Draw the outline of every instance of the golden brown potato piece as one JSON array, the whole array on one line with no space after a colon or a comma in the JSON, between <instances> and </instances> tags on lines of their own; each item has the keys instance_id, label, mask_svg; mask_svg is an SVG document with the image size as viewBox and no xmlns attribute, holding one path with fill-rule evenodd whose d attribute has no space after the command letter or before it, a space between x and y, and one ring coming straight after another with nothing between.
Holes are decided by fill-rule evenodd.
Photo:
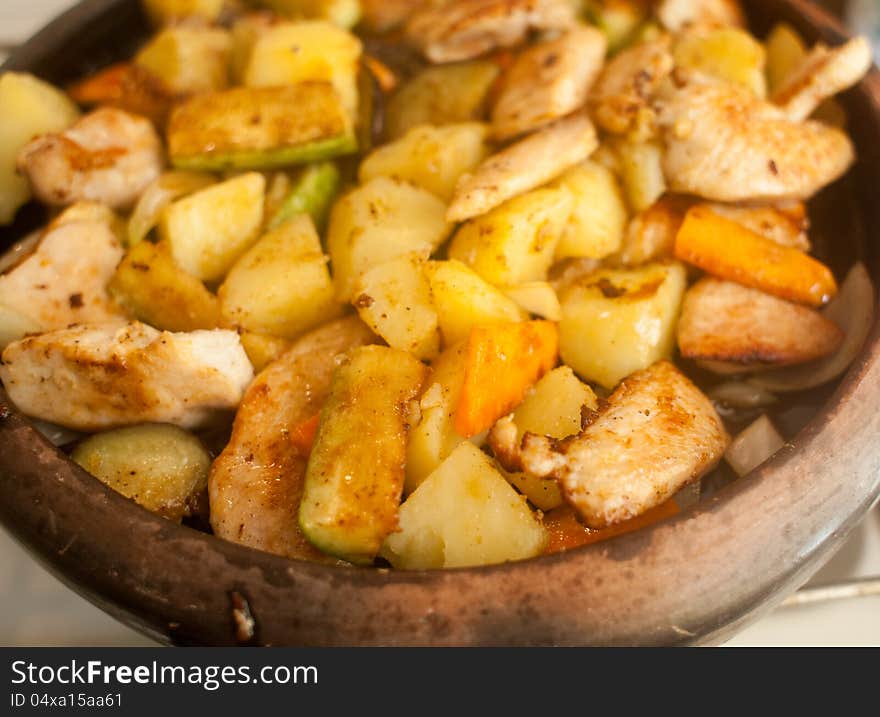
<instances>
[{"instance_id":1,"label":"golden brown potato piece","mask_svg":"<svg viewBox=\"0 0 880 717\"><path fill-rule=\"evenodd\" d=\"M260 373L248 389L237 413L230 442L214 463L209 480L211 523L215 534L221 538L286 557L314 560L333 560L314 548L301 533L297 519L308 457L290 440L290 432L297 426L312 418L319 410L329 391L330 380L335 367L334 358L352 348L371 342L374 338L368 328L356 317L349 317L326 325L302 337L290 350Z\"/></svg>"},{"instance_id":2,"label":"golden brown potato piece","mask_svg":"<svg viewBox=\"0 0 880 717\"><path fill-rule=\"evenodd\" d=\"M735 283L712 278L704 278L689 290L685 297L678 329L678 343L682 356L689 359L731 362L740 365L743 371L777 367L807 362L833 353L840 344L843 335L837 325L814 310Z\"/></svg>"},{"instance_id":3,"label":"golden brown potato piece","mask_svg":"<svg viewBox=\"0 0 880 717\"><path fill-rule=\"evenodd\" d=\"M171 331L187 331L217 328L220 323L220 307L217 297L209 291L199 279L183 270L174 260L166 243L153 244L147 241L142 241L134 246L119 265L108 285L108 291L133 317L159 329Z\"/></svg>"},{"instance_id":4,"label":"golden brown potato piece","mask_svg":"<svg viewBox=\"0 0 880 717\"><path fill-rule=\"evenodd\" d=\"M728 445L728 436L710 400L671 363L662 360L628 378L619 386L581 434L561 441L526 433L521 450L521 459L526 470L537 476L556 477L560 482L566 499L577 511L590 528L601 528L633 518L666 501L685 485L697 479L717 464Z\"/></svg>"}]
</instances>

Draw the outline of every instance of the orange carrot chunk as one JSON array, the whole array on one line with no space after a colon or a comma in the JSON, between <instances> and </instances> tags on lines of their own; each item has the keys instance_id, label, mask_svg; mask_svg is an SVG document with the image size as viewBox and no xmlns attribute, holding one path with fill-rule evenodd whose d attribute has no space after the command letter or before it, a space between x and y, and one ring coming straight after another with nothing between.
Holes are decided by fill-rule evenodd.
<instances>
[{"instance_id":1,"label":"orange carrot chunk","mask_svg":"<svg viewBox=\"0 0 880 717\"><path fill-rule=\"evenodd\" d=\"M616 536L636 531L653 524L677 515L681 510L673 498L634 518L602 529L591 529L579 522L574 509L566 505L548 512L544 515L543 523L550 537L545 552L549 554L607 540Z\"/></svg>"},{"instance_id":2,"label":"orange carrot chunk","mask_svg":"<svg viewBox=\"0 0 880 717\"><path fill-rule=\"evenodd\" d=\"M837 284L829 268L800 250L783 246L715 213L707 207L698 205L690 208L676 237L675 254L678 259L694 265L710 274L792 301L817 307L827 303L837 292Z\"/></svg>"},{"instance_id":3,"label":"orange carrot chunk","mask_svg":"<svg viewBox=\"0 0 880 717\"><path fill-rule=\"evenodd\" d=\"M108 104L119 101L123 97L125 85L131 69L130 63L124 62L115 64L101 70L69 87L68 92L74 101L82 105L95 105Z\"/></svg>"},{"instance_id":4,"label":"orange carrot chunk","mask_svg":"<svg viewBox=\"0 0 880 717\"><path fill-rule=\"evenodd\" d=\"M318 413L305 421L295 426L290 432L290 440L303 456L308 456L311 452L317 432L319 424L320 414Z\"/></svg>"},{"instance_id":5,"label":"orange carrot chunk","mask_svg":"<svg viewBox=\"0 0 880 717\"><path fill-rule=\"evenodd\" d=\"M546 321L506 322L472 329L467 341L465 363L464 381L454 418L455 430L459 435L468 438L486 430L522 401L528 388L556 364L558 353L558 333L556 324Z\"/></svg>"}]
</instances>

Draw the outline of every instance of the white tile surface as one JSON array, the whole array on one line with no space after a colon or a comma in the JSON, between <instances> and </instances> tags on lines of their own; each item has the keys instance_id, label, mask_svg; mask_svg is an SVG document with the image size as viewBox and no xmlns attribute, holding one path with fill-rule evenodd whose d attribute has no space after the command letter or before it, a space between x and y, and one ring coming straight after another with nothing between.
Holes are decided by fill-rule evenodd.
<instances>
[{"instance_id":1,"label":"white tile surface","mask_svg":"<svg viewBox=\"0 0 880 717\"><path fill-rule=\"evenodd\" d=\"M70 591L49 575L0 530L0 625L0 645L144 645L150 642L109 617ZM880 597L871 597L819 605L784 608L748 628L728 644L737 646L754 645L880 645ZM813 584L859 576L880 575L880 510L875 509L838 554L813 580ZM56 13L73 4L70 0L0 0L0 47L20 41L37 30Z\"/></svg>"}]
</instances>

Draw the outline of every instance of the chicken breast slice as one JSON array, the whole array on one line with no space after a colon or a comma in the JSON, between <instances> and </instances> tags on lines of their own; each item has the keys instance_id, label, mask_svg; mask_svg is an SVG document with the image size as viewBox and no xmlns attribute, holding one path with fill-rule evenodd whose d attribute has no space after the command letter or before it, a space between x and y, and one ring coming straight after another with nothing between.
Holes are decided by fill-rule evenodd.
<instances>
[{"instance_id":1,"label":"chicken breast slice","mask_svg":"<svg viewBox=\"0 0 880 717\"><path fill-rule=\"evenodd\" d=\"M872 61L871 45L865 37L857 37L838 47L832 49L821 43L817 44L806 57L802 64L772 96L771 101L782 110L783 114L792 121L800 121L810 117L823 101L857 84L869 71Z\"/></svg>"},{"instance_id":2,"label":"chicken breast slice","mask_svg":"<svg viewBox=\"0 0 880 717\"><path fill-rule=\"evenodd\" d=\"M670 190L724 202L805 200L844 174L854 161L854 149L847 135L840 130L812 121L798 123L788 120L777 107L755 98L747 89L731 85L690 82L681 87L671 85L657 104L665 145L663 167Z\"/></svg>"},{"instance_id":3,"label":"chicken breast slice","mask_svg":"<svg viewBox=\"0 0 880 717\"><path fill-rule=\"evenodd\" d=\"M421 50L427 59L436 64L472 59L498 48L512 47L524 40L530 30L558 30L570 28L575 22L574 6L567 0L450 0L440 3L431 3L414 13L407 22L405 33L410 42Z\"/></svg>"},{"instance_id":4,"label":"chicken breast slice","mask_svg":"<svg viewBox=\"0 0 880 717\"><path fill-rule=\"evenodd\" d=\"M50 332L11 343L3 352L0 379L13 402L24 414L74 429L88 432L144 422L164 422L192 429L210 424L217 414L236 408L253 376L253 370L236 332L223 330L176 333L162 332L138 322L95 325L84 325Z\"/></svg>"},{"instance_id":5,"label":"chicken breast slice","mask_svg":"<svg viewBox=\"0 0 880 717\"><path fill-rule=\"evenodd\" d=\"M605 37L596 27L579 26L554 39L539 43L522 52L507 73L503 86L492 112L492 132L497 139L505 140L535 129L571 113L585 105L589 91L602 68L607 48Z\"/></svg>"},{"instance_id":6,"label":"chicken breast slice","mask_svg":"<svg viewBox=\"0 0 880 717\"><path fill-rule=\"evenodd\" d=\"M215 535L250 547L291 558L337 562L312 546L299 529L298 516L308 458L290 439L291 430L317 414L327 397L336 357L352 348L374 342L375 337L356 316L333 322L301 338L290 350L260 373L248 389L237 413L230 442L213 464L209 480L210 516Z\"/></svg>"},{"instance_id":7,"label":"chicken breast slice","mask_svg":"<svg viewBox=\"0 0 880 717\"><path fill-rule=\"evenodd\" d=\"M809 362L836 352L844 336L836 324L813 309L786 301L738 284L713 278L704 278L687 291L678 328L678 344L683 357L703 361L718 361L737 364L741 371L753 371Z\"/></svg>"},{"instance_id":8,"label":"chicken breast slice","mask_svg":"<svg viewBox=\"0 0 880 717\"><path fill-rule=\"evenodd\" d=\"M101 108L84 116L64 132L39 136L24 146L17 156L17 169L28 178L35 195L40 201L53 206L63 206L79 200L91 200L101 202L114 209L129 209L149 183L160 175L163 165L163 153L160 139L150 120L113 108Z\"/></svg>"},{"instance_id":9,"label":"chicken breast slice","mask_svg":"<svg viewBox=\"0 0 880 717\"><path fill-rule=\"evenodd\" d=\"M745 27L745 16L738 0L661 0L654 11L664 28L677 33L689 25L701 24Z\"/></svg>"},{"instance_id":10,"label":"chicken breast slice","mask_svg":"<svg viewBox=\"0 0 880 717\"><path fill-rule=\"evenodd\" d=\"M26 333L44 332L80 323L99 323L122 318L123 314L107 292L106 287L124 253L118 239L107 224L99 221L74 221L49 228L39 241L32 253L0 277L0 310L22 317L28 328L19 335L1 331L6 340L0 339L0 350L11 340L18 339Z\"/></svg>"},{"instance_id":11,"label":"chicken breast slice","mask_svg":"<svg viewBox=\"0 0 880 717\"><path fill-rule=\"evenodd\" d=\"M619 53L605 65L591 93L591 102L596 122L602 129L615 134L623 134L637 131L645 139L654 132L654 113L651 102L658 88L674 69L674 61L671 51L671 38L666 34L655 40L638 44Z\"/></svg>"},{"instance_id":12,"label":"chicken breast slice","mask_svg":"<svg viewBox=\"0 0 880 717\"><path fill-rule=\"evenodd\" d=\"M547 437L525 434L520 454L525 470L539 477L558 479L565 497L589 527L598 529L633 518L666 501L685 485L699 478L718 463L728 444L729 438L710 400L671 363L663 360L631 376L621 383L580 435L559 441Z\"/></svg>"},{"instance_id":13,"label":"chicken breast slice","mask_svg":"<svg viewBox=\"0 0 880 717\"><path fill-rule=\"evenodd\" d=\"M488 158L471 173L463 175L459 180L446 215L447 222L458 222L484 214L507 200L536 188L554 179L571 167L587 159L598 146L595 129L586 114L580 113L557 121Z\"/></svg>"}]
</instances>

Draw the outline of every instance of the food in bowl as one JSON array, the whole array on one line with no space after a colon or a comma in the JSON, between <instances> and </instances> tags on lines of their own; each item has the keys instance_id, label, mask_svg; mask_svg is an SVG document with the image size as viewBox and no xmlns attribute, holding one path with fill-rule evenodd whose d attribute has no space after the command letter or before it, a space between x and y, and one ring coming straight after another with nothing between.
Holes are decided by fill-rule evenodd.
<instances>
[{"instance_id":1,"label":"food in bowl","mask_svg":"<svg viewBox=\"0 0 880 717\"><path fill-rule=\"evenodd\" d=\"M390 8L364 2L360 24L337 3L309 4L308 18L238 11L181 18L173 2L148 6L161 28L131 60L100 71L61 92L25 74L0 79L0 100L10 125L7 220L30 195L52 209L51 221L4 256L0 288L3 386L20 410L52 428L80 466L148 509L251 547L297 559L414 569L493 564L595 542L673 515L732 475L750 472L784 443L772 406L839 376L857 353L871 322L873 287L862 265L854 266L839 287L832 270L812 255L806 201L844 175L855 157L832 96L859 81L871 63L865 41L808 50L786 25L761 43L744 29L735 3L592 4L581 14L567 1L454 0L441 6Z\"/></svg>"}]
</instances>

